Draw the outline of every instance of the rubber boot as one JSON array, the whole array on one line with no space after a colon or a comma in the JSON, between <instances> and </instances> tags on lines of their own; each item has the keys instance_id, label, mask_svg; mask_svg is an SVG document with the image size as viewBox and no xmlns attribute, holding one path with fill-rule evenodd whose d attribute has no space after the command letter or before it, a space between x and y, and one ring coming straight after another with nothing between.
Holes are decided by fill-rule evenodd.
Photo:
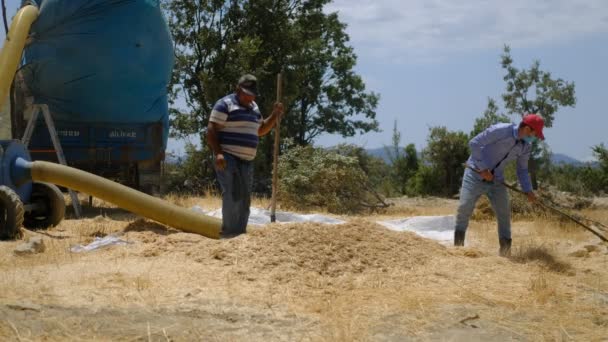
<instances>
[{"instance_id":1,"label":"rubber boot","mask_svg":"<svg viewBox=\"0 0 608 342\"><path fill-rule=\"evenodd\" d=\"M500 248L499 251L499 255L502 257L510 257L511 255L511 247L512 239L499 239Z\"/></svg>"},{"instance_id":2,"label":"rubber boot","mask_svg":"<svg viewBox=\"0 0 608 342\"><path fill-rule=\"evenodd\" d=\"M459 231L455 230L454 235L454 246L464 246L465 236L465 232L463 231Z\"/></svg>"}]
</instances>

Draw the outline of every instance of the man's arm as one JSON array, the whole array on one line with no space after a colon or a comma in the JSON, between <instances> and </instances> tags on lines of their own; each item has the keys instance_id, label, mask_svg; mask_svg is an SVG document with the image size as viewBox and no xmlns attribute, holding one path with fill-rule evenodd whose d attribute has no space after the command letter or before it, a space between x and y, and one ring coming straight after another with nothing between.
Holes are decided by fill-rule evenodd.
<instances>
[{"instance_id":1,"label":"man's arm","mask_svg":"<svg viewBox=\"0 0 608 342\"><path fill-rule=\"evenodd\" d=\"M283 104L279 102L274 104L273 110L271 114L268 118L264 119L258 130L258 135L263 136L269 133L275 125L277 120L283 116L284 110Z\"/></svg>"},{"instance_id":2,"label":"man's arm","mask_svg":"<svg viewBox=\"0 0 608 342\"><path fill-rule=\"evenodd\" d=\"M214 156L218 154L223 154L223 151L219 143L219 131L222 127L218 124L214 122L209 122L207 132L207 142L211 149L212 149Z\"/></svg>"},{"instance_id":3,"label":"man's arm","mask_svg":"<svg viewBox=\"0 0 608 342\"><path fill-rule=\"evenodd\" d=\"M224 158L223 151L219 142L219 130L223 127L219 124L214 122L209 122L207 132L207 142L211 149L212 149L216 167L217 169L222 170L225 168L226 163Z\"/></svg>"},{"instance_id":4,"label":"man's arm","mask_svg":"<svg viewBox=\"0 0 608 342\"><path fill-rule=\"evenodd\" d=\"M224 158L223 151L219 142L219 131L224 128L224 125L228 117L228 109L225 103L220 100L215 104L210 116L207 131L207 142L213 152L216 169L222 170L225 168L226 162Z\"/></svg>"},{"instance_id":5,"label":"man's arm","mask_svg":"<svg viewBox=\"0 0 608 342\"><path fill-rule=\"evenodd\" d=\"M531 181L528 168L528 164L531 152L531 147L526 146L524 151L522 155L518 156L517 161L517 173L518 179L522 189L522 191L528 194L533 194L533 190L532 188Z\"/></svg>"}]
</instances>

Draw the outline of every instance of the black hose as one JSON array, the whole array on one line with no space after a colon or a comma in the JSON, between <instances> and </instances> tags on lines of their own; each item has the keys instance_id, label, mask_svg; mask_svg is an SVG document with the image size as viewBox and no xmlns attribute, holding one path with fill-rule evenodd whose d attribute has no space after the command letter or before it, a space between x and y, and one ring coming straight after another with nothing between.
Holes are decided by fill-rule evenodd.
<instances>
[{"instance_id":1,"label":"black hose","mask_svg":"<svg viewBox=\"0 0 608 342\"><path fill-rule=\"evenodd\" d=\"M5 31L5 35L9 34L8 33L8 25L7 21L6 12L5 0L3 0L1 1L2 9L3 20Z\"/></svg>"}]
</instances>

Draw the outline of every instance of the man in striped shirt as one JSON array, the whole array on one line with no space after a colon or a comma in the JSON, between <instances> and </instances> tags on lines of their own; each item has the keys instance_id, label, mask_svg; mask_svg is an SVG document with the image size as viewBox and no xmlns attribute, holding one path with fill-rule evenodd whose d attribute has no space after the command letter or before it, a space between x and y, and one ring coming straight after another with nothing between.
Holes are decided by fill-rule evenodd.
<instances>
[{"instance_id":1,"label":"man in striped shirt","mask_svg":"<svg viewBox=\"0 0 608 342\"><path fill-rule=\"evenodd\" d=\"M264 119L255 101L258 95L257 80L254 75L246 74L239 79L235 93L226 96L217 101L212 111L209 121L207 135L207 142L214 153L215 167L218 180L222 189L222 237L232 237L245 233L250 211L250 201L253 176L253 159L255 158L259 137L268 134L284 112L283 103L275 103L272 113L268 118Z\"/></svg>"}]
</instances>

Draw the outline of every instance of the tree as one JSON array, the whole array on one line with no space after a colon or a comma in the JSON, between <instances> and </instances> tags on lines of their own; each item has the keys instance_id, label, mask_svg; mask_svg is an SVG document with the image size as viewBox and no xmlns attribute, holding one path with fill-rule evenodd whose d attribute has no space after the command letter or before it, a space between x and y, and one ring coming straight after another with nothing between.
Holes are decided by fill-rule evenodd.
<instances>
[{"instance_id":1,"label":"tree","mask_svg":"<svg viewBox=\"0 0 608 342\"><path fill-rule=\"evenodd\" d=\"M369 185L374 189L381 192L386 195L391 195L386 190L392 186L392 184L387 184L387 176L391 171L390 166L381 158L371 155L362 147L351 144L340 144L327 150L330 152L345 156L355 158L358 162L360 168L367 176Z\"/></svg>"},{"instance_id":2,"label":"tree","mask_svg":"<svg viewBox=\"0 0 608 342\"><path fill-rule=\"evenodd\" d=\"M536 165L537 174L541 176L540 179L548 176L550 172L552 164L552 158L553 154L549 146L545 141L541 141L537 146L538 151L536 153L534 161Z\"/></svg>"},{"instance_id":3,"label":"tree","mask_svg":"<svg viewBox=\"0 0 608 342\"><path fill-rule=\"evenodd\" d=\"M608 175L608 150L602 142L601 144L597 145L592 148L594 154L600 164L600 166Z\"/></svg>"},{"instance_id":4,"label":"tree","mask_svg":"<svg viewBox=\"0 0 608 342\"><path fill-rule=\"evenodd\" d=\"M394 120L392 135L392 143L390 147L384 146L385 152L390 162L393 166L397 160L402 156L402 153L400 145L401 141L401 134L397 128L397 120Z\"/></svg>"},{"instance_id":5,"label":"tree","mask_svg":"<svg viewBox=\"0 0 608 342\"><path fill-rule=\"evenodd\" d=\"M601 181L598 185L601 191L608 192L608 150L603 143L597 145L592 148L593 152L599 163L599 167L601 171Z\"/></svg>"},{"instance_id":6,"label":"tree","mask_svg":"<svg viewBox=\"0 0 608 342\"><path fill-rule=\"evenodd\" d=\"M414 144L410 144L403 149L400 147L401 139L401 134L397 128L397 121L395 119L392 136L392 145L389 147L384 145L384 148L389 160L391 169L390 178L393 188L396 189L398 194L403 195L407 193L408 187L407 183L410 178L413 177L418 169L418 156Z\"/></svg>"},{"instance_id":7,"label":"tree","mask_svg":"<svg viewBox=\"0 0 608 342\"><path fill-rule=\"evenodd\" d=\"M408 180L407 187L407 191L408 195L422 196L433 195L445 195L445 188L443 182L444 172L435 166L429 165L421 164L413 177Z\"/></svg>"},{"instance_id":8,"label":"tree","mask_svg":"<svg viewBox=\"0 0 608 342\"><path fill-rule=\"evenodd\" d=\"M540 61L536 60L529 69L519 69L514 66L510 47L505 44L501 60L501 64L506 73L503 79L506 83L506 90L502 97L508 114L523 116L529 113L535 113L543 116L545 123L545 127L552 127L556 113L560 107L574 107L576 103L575 88L574 82L567 82L560 78L554 79L550 72L540 70ZM538 143L534 143L529 165L533 186L537 189L537 179L538 161L541 152Z\"/></svg>"},{"instance_id":9,"label":"tree","mask_svg":"<svg viewBox=\"0 0 608 342\"><path fill-rule=\"evenodd\" d=\"M550 72L540 70L540 61L535 60L529 70L523 69L521 70L513 66L510 47L505 44L501 61L502 67L507 72L503 79L506 83L506 92L501 96L509 113L522 116L529 113L535 113L543 116L546 127L552 127L555 115L559 108L565 106L574 107L576 103L575 90L575 83L565 81L560 78L554 79Z\"/></svg>"},{"instance_id":10,"label":"tree","mask_svg":"<svg viewBox=\"0 0 608 342\"><path fill-rule=\"evenodd\" d=\"M409 144L404 149L405 153L404 158L401 159L396 168L401 176L400 175L399 181L402 188L402 193L407 193L407 184L409 180L415 175L419 167L418 154L414 144Z\"/></svg>"},{"instance_id":11,"label":"tree","mask_svg":"<svg viewBox=\"0 0 608 342\"><path fill-rule=\"evenodd\" d=\"M419 167L417 151L414 144L408 144L400 153L397 158L391 159L391 183L400 195L408 194L408 182L416 173Z\"/></svg>"},{"instance_id":12,"label":"tree","mask_svg":"<svg viewBox=\"0 0 608 342\"><path fill-rule=\"evenodd\" d=\"M286 64L290 72L288 77L292 85L290 107L294 112L285 119L287 135L295 137L296 142L301 145L310 143L321 133L336 133L346 137L361 133L378 130L378 124L374 117L379 98L378 94L365 92L365 85L361 78L353 70L357 59L352 48L348 45L349 37L344 31L346 26L340 22L336 13L328 14L323 13L323 6L331 0L310 0L308 1L294 1L294 4L301 3L301 9L295 17L293 24L292 50Z\"/></svg>"},{"instance_id":13,"label":"tree","mask_svg":"<svg viewBox=\"0 0 608 342\"><path fill-rule=\"evenodd\" d=\"M470 138L474 137L483 131L487 128L495 124L500 123L508 123L511 121L507 115L500 113L498 113L499 109L494 99L488 97L488 102L487 107L483 114L483 116L476 119L474 125L474 127L470 134Z\"/></svg>"},{"instance_id":14,"label":"tree","mask_svg":"<svg viewBox=\"0 0 608 342\"><path fill-rule=\"evenodd\" d=\"M325 13L324 8L331 0L204 0L200 1L178 0L164 0L164 6L175 45L176 62L170 86L172 136L181 137L198 133L203 141L210 112L215 101L233 90L237 79L242 73L249 72L257 76L262 95L257 101L264 114L271 109L276 89L275 74L281 70L284 74L283 101L286 106L286 115L281 124L282 135L292 137L298 145L310 144L321 133L335 133L346 137L378 129L375 110L378 103L378 94L367 92L363 79L353 71L357 58L352 48L348 44L349 38L337 13ZM272 139L264 138L257 150L261 156L255 170L268 177L271 159Z\"/></svg>"},{"instance_id":15,"label":"tree","mask_svg":"<svg viewBox=\"0 0 608 342\"><path fill-rule=\"evenodd\" d=\"M423 152L423 158L433 166L439 173L443 175L443 195L450 196L458 192L464 170L463 164L469 156L468 135L460 131L448 131L445 126L430 128L429 135L427 139L427 146Z\"/></svg>"}]
</instances>

